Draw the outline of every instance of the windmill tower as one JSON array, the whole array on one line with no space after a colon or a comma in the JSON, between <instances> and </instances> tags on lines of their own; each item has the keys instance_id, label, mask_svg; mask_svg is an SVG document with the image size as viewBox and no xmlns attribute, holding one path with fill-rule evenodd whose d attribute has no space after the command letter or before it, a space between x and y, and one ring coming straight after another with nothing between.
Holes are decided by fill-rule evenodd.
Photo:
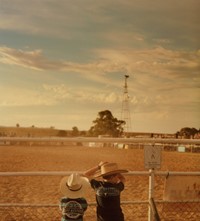
<instances>
[{"instance_id":1,"label":"windmill tower","mask_svg":"<svg viewBox=\"0 0 200 221\"><path fill-rule=\"evenodd\" d=\"M127 123L124 126L124 132L125 134L132 131L131 124L131 117L129 107L129 100L128 89L127 80L129 77L129 75L124 75L125 79L124 90L122 103L121 116L121 120L125 121Z\"/></svg>"}]
</instances>

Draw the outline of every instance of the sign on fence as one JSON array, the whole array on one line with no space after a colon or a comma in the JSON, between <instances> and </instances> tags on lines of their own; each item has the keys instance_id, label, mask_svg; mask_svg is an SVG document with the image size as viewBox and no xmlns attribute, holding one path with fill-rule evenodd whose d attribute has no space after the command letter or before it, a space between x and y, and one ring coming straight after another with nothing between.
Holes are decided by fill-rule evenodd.
<instances>
[{"instance_id":1,"label":"sign on fence","mask_svg":"<svg viewBox=\"0 0 200 221\"><path fill-rule=\"evenodd\" d=\"M150 145L146 145L145 147L144 145L144 154L145 168L150 169L156 169L160 168L161 162L161 147L159 146Z\"/></svg>"},{"instance_id":2,"label":"sign on fence","mask_svg":"<svg viewBox=\"0 0 200 221\"><path fill-rule=\"evenodd\" d=\"M166 179L165 183L164 196L164 200L168 200L166 201L173 200L200 200L200 176L170 176Z\"/></svg>"}]
</instances>

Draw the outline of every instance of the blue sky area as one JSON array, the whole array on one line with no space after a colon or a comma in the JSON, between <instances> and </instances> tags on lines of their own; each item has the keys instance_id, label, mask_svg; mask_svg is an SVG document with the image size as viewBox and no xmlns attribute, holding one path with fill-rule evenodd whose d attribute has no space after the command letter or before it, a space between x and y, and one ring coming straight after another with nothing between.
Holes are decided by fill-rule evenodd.
<instances>
[{"instance_id":1,"label":"blue sky area","mask_svg":"<svg viewBox=\"0 0 200 221\"><path fill-rule=\"evenodd\" d=\"M88 130L92 125L92 121L96 119L98 112L108 109L113 113L114 117L120 119L121 115L124 80L124 75L129 74L128 86L132 131L143 132L156 132L173 133L186 126L200 128L200 14L200 0L156 0L152 1L146 0L58 0L0 0L0 126L14 126L18 123L23 127L28 127L34 125L38 127L54 127L60 129L70 129L75 125L80 130Z\"/></svg>"}]
</instances>

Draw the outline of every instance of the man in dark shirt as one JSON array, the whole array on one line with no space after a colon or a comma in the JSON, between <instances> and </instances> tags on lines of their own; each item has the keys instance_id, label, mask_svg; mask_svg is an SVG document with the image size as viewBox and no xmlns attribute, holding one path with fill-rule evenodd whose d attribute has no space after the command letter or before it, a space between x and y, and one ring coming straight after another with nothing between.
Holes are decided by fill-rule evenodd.
<instances>
[{"instance_id":1,"label":"man in dark shirt","mask_svg":"<svg viewBox=\"0 0 200 221\"><path fill-rule=\"evenodd\" d=\"M86 176L90 179L91 187L95 190L97 206L97 221L124 221L124 217L120 204L120 194L124 189L125 178L124 177L121 173L128 172L127 170L123 169L118 169L118 167L116 163L109 163L99 162L101 163L97 166L92 168L85 172L85 176ZM101 181L94 179L99 177L103 177L103 181Z\"/></svg>"}]
</instances>

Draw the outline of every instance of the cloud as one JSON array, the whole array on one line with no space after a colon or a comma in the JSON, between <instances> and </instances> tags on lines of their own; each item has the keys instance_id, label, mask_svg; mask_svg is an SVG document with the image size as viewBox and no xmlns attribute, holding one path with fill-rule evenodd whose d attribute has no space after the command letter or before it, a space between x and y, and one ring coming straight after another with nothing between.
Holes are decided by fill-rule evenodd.
<instances>
[{"instance_id":1,"label":"cloud","mask_svg":"<svg viewBox=\"0 0 200 221\"><path fill-rule=\"evenodd\" d=\"M29 51L18 50L11 48L6 47L2 47L0 48L0 52L1 58L0 56L0 61L5 64L16 65L21 66L27 68L38 70L53 68L54 65L46 60L44 58L42 55L41 50Z\"/></svg>"},{"instance_id":2,"label":"cloud","mask_svg":"<svg viewBox=\"0 0 200 221\"><path fill-rule=\"evenodd\" d=\"M18 94L17 99L12 98L2 99L2 105L54 105L65 104L70 101L83 103L85 102L103 104L115 104L121 102L122 91L114 91L111 86L122 89L121 79L112 78L110 81L111 73L128 73L131 77L129 82L130 102L133 107L135 112L145 112L160 111L169 112L178 109L182 112L188 109L188 106L193 106L194 111L199 109L199 87L200 83L199 66L200 55L198 51L193 51L189 52L183 51L171 50L160 47L149 49L132 50L125 48L116 50L112 49L97 49L92 52L95 53L94 60L89 63L77 63L69 61L52 61L45 57L41 50L29 51L18 50L6 47L0 47L0 62L11 65L15 65L42 71L55 70L66 74L71 73L77 74L87 81L91 81L94 83L105 85L102 89L97 90L95 86L81 85L77 90L75 85L72 89L63 84L43 84L43 88L41 92L15 92ZM108 90L104 87L109 83ZM165 113L163 116L167 116Z\"/></svg>"},{"instance_id":3,"label":"cloud","mask_svg":"<svg viewBox=\"0 0 200 221\"><path fill-rule=\"evenodd\" d=\"M149 48L139 50L129 49L116 50L108 49L100 49L95 51L100 59L108 61L111 65L114 61L119 70L123 68L127 70L128 73L134 73L143 74L145 73L150 75L154 75L170 79L174 78L174 76L187 76L188 78L188 73L190 73L190 76L196 76L196 73L200 70L200 66L199 62L200 58L199 53L196 51L187 52L185 51L172 50L161 47L156 47L158 48L148 49ZM185 72L182 71L184 68Z\"/></svg>"},{"instance_id":4,"label":"cloud","mask_svg":"<svg viewBox=\"0 0 200 221\"><path fill-rule=\"evenodd\" d=\"M88 89L82 88L82 87L77 90L73 87L74 88L66 88L66 86L62 84L60 85L50 85L44 84L43 87L44 89L49 95L53 100L57 100L59 102L71 101L84 103L86 102L94 104L103 103L110 103L112 104L120 101L120 99L119 95L113 92L101 91L99 90L97 94L97 92L94 88L88 87L86 88Z\"/></svg>"},{"instance_id":5,"label":"cloud","mask_svg":"<svg viewBox=\"0 0 200 221\"><path fill-rule=\"evenodd\" d=\"M172 36L181 39L180 32L184 35L184 38L188 38L191 34L193 36L198 33L199 37L199 30L198 26L199 20L198 14L199 5L196 0L182 0L181 2L178 0L173 0L165 2L158 0L149 3L149 0L136 0L132 1L128 0L95 1L89 0L70 1L60 0L56 2L53 0L33 0L35 1L20 0L10 1L0 0L0 29L5 30L12 30L27 34L57 37L67 39L71 39L77 36L78 33L83 35L83 31L88 30L87 35L92 32L95 36L95 33L101 34L106 32L111 33L111 30L118 35L123 32L128 34L134 32L152 36L157 39L161 39ZM134 39L143 40L142 36L135 36L137 37ZM196 42L200 38L196 37ZM180 35L176 35L178 31ZM187 33L188 29L191 32ZM125 42L124 39L120 42Z\"/></svg>"},{"instance_id":6,"label":"cloud","mask_svg":"<svg viewBox=\"0 0 200 221\"><path fill-rule=\"evenodd\" d=\"M61 1L57 2L53 1L45 1L47 0L42 1L36 0L27 2L26 0L5 1L1 0L0 28L6 30L14 30L20 32L27 33L35 35L56 36L61 36L70 32L66 32L66 27L69 27L75 20L74 16L69 16L73 14L70 14L76 12L73 8L72 4L67 3L67 1ZM65 28L63 26L63 19L65 22Z\"/></svg>"},{"instance_id":7,"label":"cloud","mask_svg":"<svg viewBox=\"0 0 200 221\"><path fill-rule=\"evenodd\" d=\"M107 63L101 64L96 63L84 64L75 63L68 61L53 61L49 60L43 56L42 51L40 50L29 51L19 50L12 48L4 47L0 47L0 53L1 57L0 58L0 62L6 64L22 66L23 67L38 70L51 70L66 71L66 70L74 72L88 72L88 70L93 70L97 69L102 70L108 68L106 64Z\"/></svg>"},{"instance_id":8,"label":"cloud","mask_svg":"<svg viewBox=\"0 0 200 221\"><path fill-rule=\"evenodd\" d=\"M184 80L186 85L198 87L198 85L200 66L199 62L200 58L200 53L197 51L190 51L190 52L166 49L162 47L159 47L151 49L143 49L135 50L127 48L119 49L98 49L91 51L95 56L91 62L84 63L80 63L69 61L50 60L44 56L42 50L25 51L7 47L0 47L0 62L5 64L21 66L22 67L42 71L53 70L63 72L76 73L87 79L100 83L101 82L105 84L110 73L115 73L115 72L132 74L136 76L135 79L136 81L140 75L145 76L141 82L138 82L139 85L155 84L155 83L159 84L162 80L163 91L166 87L170 87L171 82L178 78L177 87L180 85L183 87ZM185 81L189 77L191 82Z\"/></svg>"},{"instance_id":9,"label":"cloud","mask_svg":"<svg viewBox=\"0 0 200 221\"><path fill-rule=\"evenodd\" d=\"M6 86L1 86L0 91L0 106L3 107L19 107L23 106L27 107L40 106L52 106L56 104L58 102L47 93L41 93L41 91L23 88L14 87ZM6 96L5 94L6 91Z\"/></svg>"},{"instance_id":10,"label":"cloud","mask_svg":"<svg viewBox=\"0 0 200 221\"><path fill-rule=\"evenodd\" d=\"M106 91L102 90L102 91L98 90L98 91L94 88L88 86L86 90L84 87L80 87L77 89L74 87L70 88L63 84L49 84L45 83L36 89L32 88L19 88L15 86L1 86L0 91L0 107L20 107L49 106L55 106L66 105L71 102L79 104L87 103L87 105L94 104L92 105L103 104L112 104L116 103L121 102L119 94L114 92ZM6 90L6 95L4 94Z\"/></svg>"},{"instance_id":11,"label":"cloud","mask_svg":"<svg viewBox=\"0 0 200 221\"><path fill-rule=\"evenodd\" d=\"M97 1L95 3L91 0L79 1L70 2L72 1L61 0L56 2L53 0L44 0L42 1L38 0L30 1L22 0L8 1L0 0L0 6L1 4L0 13L0 29L5 30L12 30L17 31L23 33L35 35L50 36L66 39L71 39L76 36L77 33L81 34L82 30L89 29L92 27L94 28L93 24L104 24L110 21L110 15L105 13L105 5L107 5L106 1L101 2Z\"/></svg>"}]
</instances>

